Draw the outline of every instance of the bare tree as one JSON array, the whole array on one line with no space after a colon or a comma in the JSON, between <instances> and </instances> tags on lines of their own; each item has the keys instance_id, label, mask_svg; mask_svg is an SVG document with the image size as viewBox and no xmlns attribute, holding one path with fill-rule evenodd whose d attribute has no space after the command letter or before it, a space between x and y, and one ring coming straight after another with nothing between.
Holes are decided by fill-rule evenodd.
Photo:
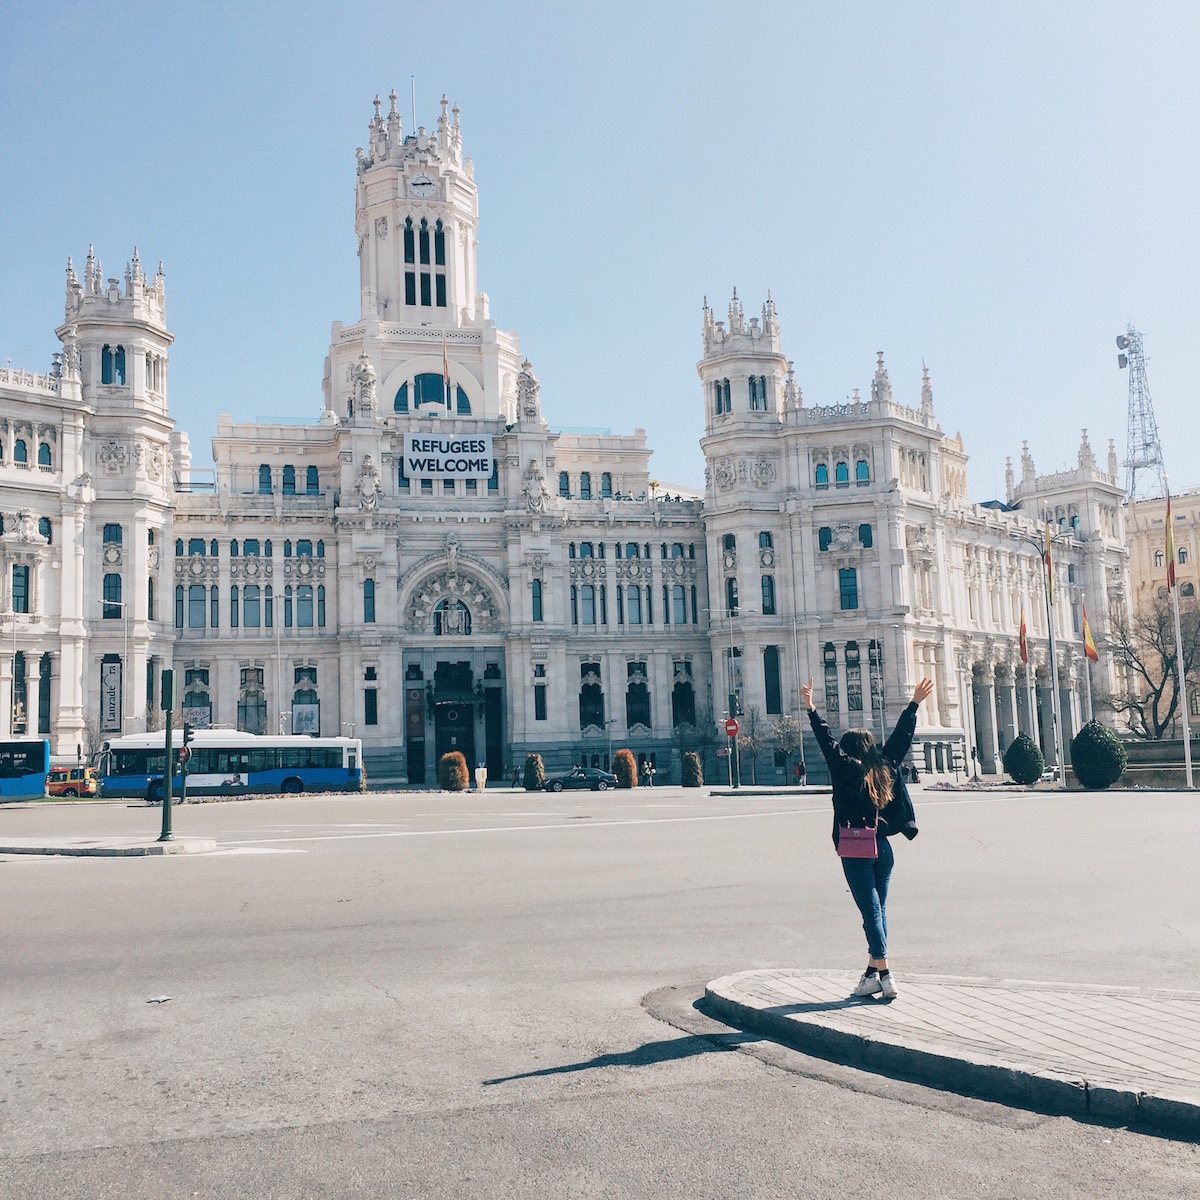
<instances>
[{"instance_id":1,"label":"bare tree","mask_svg":"<svg viewBox=\"0 0 1200 1200\"><path fill-rule=\"evenodd\" d=\"M773 741L783 753L786 761L790 763L796 752L802 750L803 742L803 727L798 719L790 715L783 715L776 719L772 728Z\"/></svg>"},{"instance_id":2,"label":"bare tree","mask_svg":"<svg viewBox=\"0 0 1200 1200\"><path fill-rule=\"evenodd\" d=\"M749 755L752 771L752 784L757 784L757 757L762 751L767 740L768 729L760 711L756 706L751 706L739 721L738 745L740 755Z\"/></svg>"},{"instance_id":3,"label":"bare tree","mask_svg":"<svg viewBox=\"0 0 1200 1200\"><path fill-rule=\"evenodd\" d=\"M1178 714L1178 682L1173 607L1168 595L1156 597L1142 605L1131 619L1123 614L1115 614L1109 637L1104 640L1104 645L1123 669L1126 679L1126 693L1101 693L1096 703L1119 715L1134 737L1155 741L1166 736ZM1192 687L1195 668L1200 662L1200 609L1194 596L1180 601L1180 622L1185 678Z\"/></svg>"},{"instance_id":4,"label":"bare tree","mask_svg":"<svg viewBox=\"0 0 1200 1200\"><path fill-rule=\"evenodd\" d=\"M85 718L81 742L83 762L87 764L95 763L105 741L110 736L101 732L98 720L93 715Z\"/></svg>"}]
</instances>

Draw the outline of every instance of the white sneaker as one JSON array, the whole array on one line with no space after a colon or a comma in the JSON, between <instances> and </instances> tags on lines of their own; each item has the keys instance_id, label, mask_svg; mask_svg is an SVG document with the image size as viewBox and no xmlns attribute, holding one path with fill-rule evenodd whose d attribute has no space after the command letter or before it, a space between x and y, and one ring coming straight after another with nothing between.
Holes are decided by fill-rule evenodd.
<instances>
[{"instance_id":1,"label":"white sneaker","mask_svg":"<svg viewBox=\"0 0 1200 1200\"><path fill-rule=\"evenodd\" d=\"M869 975L865 973L851 993L852 997L866 997L880 992L882 988L880 977L876 974Z\"/></svg>"},{"instance_id":2,"label":"white sneaker","mask_svg":"<svg viewBox=\"0 0 1200 1200\"><path fill-rule=\"evenodd\" d=\"M894 1000L898 994L897 989L890 973L879 978L881 998L887 1001Z\"/></svg>"}]
</instances>

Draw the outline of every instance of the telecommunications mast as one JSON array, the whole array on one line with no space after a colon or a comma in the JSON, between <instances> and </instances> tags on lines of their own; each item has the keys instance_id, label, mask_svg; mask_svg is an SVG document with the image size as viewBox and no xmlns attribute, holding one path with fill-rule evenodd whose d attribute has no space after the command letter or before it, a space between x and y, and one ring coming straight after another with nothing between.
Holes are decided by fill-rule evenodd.
<instances>
[{"instance_id":1,"label":"telecommunications mast","mask_svg":"<svg viewBox=\"0 0 1200 1200\"><path fill-rule=\"evenodd\" d=\"M1116 338L1119 368L1129 371L1126 477L1127 502L1145 498L1161 498L1166 496L1165 469L1161 444L1146 375L1141 334L1130 323L1126 332Z\"/></svg>"}]
</instances>

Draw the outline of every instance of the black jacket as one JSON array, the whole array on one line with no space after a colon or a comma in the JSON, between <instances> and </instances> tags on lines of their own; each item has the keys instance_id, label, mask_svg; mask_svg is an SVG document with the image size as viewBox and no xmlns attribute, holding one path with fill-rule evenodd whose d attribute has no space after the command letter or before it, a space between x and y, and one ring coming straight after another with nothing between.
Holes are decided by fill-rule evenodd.
<instances>
[{"instance_id":1,"label":"black jacket","mask_svg":"<svg viewBox=\"0 0 1200 1200\"><path fill-rule=\"evenodd\" d=\"M836 848L838 825L869 826L875 822L877 811L867 792L859 764L844 753L821 715L814 709L809 712L812 728L830 770L834 816L832 837ZM878 831L885 838L899 832L911 841L918 833L913 805L899 768L910 749L915 731L918 708L916 702L909 702L880 753L892 775L892 799L878 815Z\"/></svg>"}]
</instances>

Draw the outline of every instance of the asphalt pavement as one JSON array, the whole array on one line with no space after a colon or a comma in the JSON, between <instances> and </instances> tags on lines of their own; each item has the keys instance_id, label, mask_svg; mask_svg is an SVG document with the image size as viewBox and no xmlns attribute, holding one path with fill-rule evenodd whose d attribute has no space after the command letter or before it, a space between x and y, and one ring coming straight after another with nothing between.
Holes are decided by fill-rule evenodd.
<instances>
[{"instance_id":1,"label":"asphalt pavement","mask_svg":"<svg viewBox=\"0 0 1200 1200\"><path fill-rule=\"evenodd\" d=\"M4 1066L0 1075L0 1196L841 1196L1184 1196L1200 1184L1195 1143L1146 1135L1114 1118L1078 1119L981 1099L814 1056L717 1019L703 1006L704 984L751 970L856 974L864 958L860 925L830 845L827 797L717 797L663 788L648 792L547 796L514 792L280 799L186 807L175 814L176 835L211 839L214 851L167 858L9 858L0 862ZM1200 812L1181 794L1059 795L918 793L921 837L899 847L890 911L899 1014L920 1004L920 975L1200 992L1200 886L1191 859ZM0 838L135 838L157 830L158 810L113 804L0 809Z\"/></svg>"}]
</instances>

